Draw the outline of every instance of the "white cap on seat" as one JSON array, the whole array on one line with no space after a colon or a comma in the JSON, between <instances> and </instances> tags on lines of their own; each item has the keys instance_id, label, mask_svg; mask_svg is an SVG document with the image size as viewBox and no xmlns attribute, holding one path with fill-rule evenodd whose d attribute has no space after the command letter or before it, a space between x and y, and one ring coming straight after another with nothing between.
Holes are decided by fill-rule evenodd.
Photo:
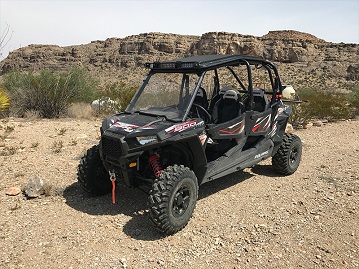
<instances>
[{"instance_id":1,"label":"white cap on seat","mask_svg":"<svg viewBox=\"0 0 359 269\"><path fill-rule=\"evenodd\" d=\"M219 95L224 95L226 91L230 90L231 88L226 86L222 88L221 88L219 92Z\"/></svg>"},{"instance_id":2,"label":"white cap on seat","mask_svg":"<svg viewBox=\"0 0 359 269\"><path fill-rule=\"evenodd\" d=\"M231 99L237 101L238 99L238 93L234 90L227 90L224 94L223 99Z\"/></svg>"}]
</instances>

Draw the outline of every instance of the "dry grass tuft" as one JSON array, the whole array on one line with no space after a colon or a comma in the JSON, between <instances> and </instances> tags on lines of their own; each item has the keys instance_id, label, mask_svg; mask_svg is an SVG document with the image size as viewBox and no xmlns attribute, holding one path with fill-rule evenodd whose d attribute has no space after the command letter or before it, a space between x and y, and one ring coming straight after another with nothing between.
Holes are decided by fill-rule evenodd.
<instances>
[{"instance_id":1,"label":"dry grass tuft","mask_svg":"<svg viewBox=\"0 0 359 269\"><path fill-rule=\"evenodd\" d=\"M62 135L61 136L65 135L66 131L67 133L67 128L62 128L58 130L58 135Z\"/></svg>"},{"instance_id":2,"label":"dry grass tuft","mask_svg":"<svg viewBox=\"0 0 359 269\"><path fill-rule=\"evenodd\" d=\"M70 146L76 146L77 144L77 140L76 139L72 139L69 143Z\"/></svg>"},{"instance_id":3,"label":"dry grass tuft","mask_svg":"<svg viewBox=\"0 0 359 269\"><path fill-rule=\"evenodd\" d=\"M14 131L15 127L13 126L7 126L3 128L2 126L0 129L4 129L3 135L2 133L0 136L0 140L4 141L2 140L4 140Z\"/></svg>"},{"instance_id":4,"label":"dry grass tuft","mask_svg":"<svg viewBox=\"0 0 359 269\"><path fill-rule=\"evenodd\" d=\"M52 145L51 150L55 153L60 153L62 151L63 147L63 141L59 140L61 141L54 141Z\"/></svg>"},{"instance_id":5,"label":"dry grass tuft","mask_svg":"<svg viewBox=\"0 0 359 269\"><path fill-rule=\"evenodd\" d=\"M72 118L78 118L87 119L91 119L93 116L93 111L90 104L84 103L73 103L73 105L72 103L68 109L67 114L67 115Z\"/></svg>"},{"instance_id":6,"label":"dry grass tuft","mask_svg":"<svg viewBox=\"0 0 359 269\"><path fill-rule=\"evenodd\" d=\"M8 156L13 155L17 153L18 148L13 146L9 146L4 147L1 151L0 149L0 156Z\"/></svg>"},{"instance_id":7,"label":"dry grass tuft","mask_svg":"<svg viewBox=\"0 0 359 269\"><path fill-rule=\"evenodd\" d=\"M37 148L39 146L39 142L35 141L37 142L32 142L30 147L33 148Z\"/></svg>"},{"instance_id":8,"label":"dry grass tuft","mask_svg":"<svg viewBox=\"0 0 359 269\"><path fill-rule=\"evenodd\" d=\"M40 118L41 118L40 112L35 110L28 110L24 112L24 118L25 118L29 120L36 120Z\"/></svg>"}]
</instances>

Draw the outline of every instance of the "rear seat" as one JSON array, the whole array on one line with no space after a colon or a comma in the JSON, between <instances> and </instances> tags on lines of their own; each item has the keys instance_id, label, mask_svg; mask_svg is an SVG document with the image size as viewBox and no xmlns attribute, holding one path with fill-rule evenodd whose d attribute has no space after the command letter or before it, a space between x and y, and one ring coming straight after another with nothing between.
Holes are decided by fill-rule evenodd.
<instances>
[{"instance_id":1,"label":"rear seat","mask_svg":"<svg viewBox=\"0 0 359 269\"><path fill-rule=\"evenodd\" d=\"M218 100L215 105L213 111L212 115L214 123L222 123L230 120L235 118L239 116L244 106L242 102L241 101L241 97L238 91L234 90L227 90L224 94L222 99Z\"/></svg>"},{"instance_id":2,"label":"rear seat","mask_svg":"<svg viewBox=\"0 0 359 269\"><path fill-rule=\"evenodd\" d=\"M253 91L253 99L254 105L253 109L254 111L263 112L268 109L270 108L270 101L266 94L264 90L260 88L254 88Z\"/></svg>"}]
</instances>

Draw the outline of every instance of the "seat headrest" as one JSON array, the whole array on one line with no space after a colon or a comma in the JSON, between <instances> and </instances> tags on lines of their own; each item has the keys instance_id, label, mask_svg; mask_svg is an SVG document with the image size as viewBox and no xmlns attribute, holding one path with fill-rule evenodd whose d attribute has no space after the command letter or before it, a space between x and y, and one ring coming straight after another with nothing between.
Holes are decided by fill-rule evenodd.
<instances>
[{"instance_id":1,"label":"seat headrest","mask_svg":"<svg viewBox=\"0 0 359 269\"><path fill-rule=\"evenodd\" d=\"M253 96L255 96L264 97L265 93L265 91L263 89L259 88L254 88L253 91Z\"/></svg>"},{"instance_id":2,"label":"seat headrest","mask_svg":"<svg viewBox=\"0 0 359 269\"><path fill-rule=\"evenodd\" d=\"M227 90L224 94L223 99L229 99L237 101L238 99L238 95L236 91L234 90Z\"/></svg>"},{"instance_id":3,"label":"seat headrest","mask_svg":"<svg viewBox=\"0 0 359 269\"><path fill-rule=\"evenodd\" d=\"M228 87L224 87L220 89L219 94L220 95L224 95L226 91L230 90L230 88Z\"/></svg>"},{"instance_id":4,"label":"seat headrest","mask_svg":"<svg viewBox=\"0 0 359 269\"><path fill-rule=\"evenodd\" d=\"M204 89L203 88L199 88L196 95L198 97L202 97L203 99L204 95Z\"/></svg>"}]
</instances>

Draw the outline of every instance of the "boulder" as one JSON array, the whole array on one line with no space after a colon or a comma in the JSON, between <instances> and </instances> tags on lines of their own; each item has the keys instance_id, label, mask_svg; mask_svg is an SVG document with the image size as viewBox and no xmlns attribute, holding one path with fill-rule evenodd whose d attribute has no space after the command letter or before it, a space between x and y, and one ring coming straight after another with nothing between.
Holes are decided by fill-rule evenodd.
<instances>
[{"instance_id":1,"label":"boulder","mask_svg":"<svg viewBox=\"0 0 359 269\"><path fill-rule=\"evenodd\" d=\"M27 197L30 198L35 198L40 196L46 193L46 192L49 188L50 185L48 181L39 177L35 176L37 177L30 179L24 188L24 192Z\"/></svg>"},{"instance_id":2,"label":"boulder","mask_svg":"<svg viewBox=\"0 0 359 269\"><path fill-rule=\"evenodd\" d=\"M21 193L21 189L18 187L10 187L6 190L5 194L9 196L16 196L20 194Z\"/></svg>"}]
</instances>

